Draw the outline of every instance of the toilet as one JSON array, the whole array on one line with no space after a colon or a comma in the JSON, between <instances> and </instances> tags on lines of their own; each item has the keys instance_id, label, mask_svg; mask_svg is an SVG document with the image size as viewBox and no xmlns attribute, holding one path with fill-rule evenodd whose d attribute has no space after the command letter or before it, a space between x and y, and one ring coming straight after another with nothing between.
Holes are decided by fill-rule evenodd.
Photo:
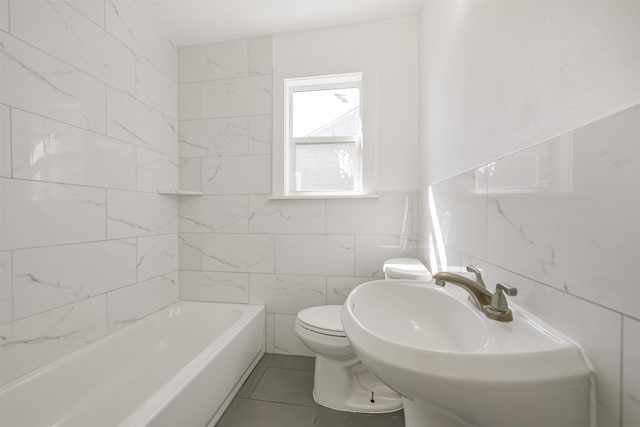
<instances>
[{"instance_id":1,"label":"toilet","mask_svg":"<svg viewBox=\"0 0 640 427\"><path fill-rule=\"evenodd\" d=\"M341 305L326 305L303 309L297 315L295 330L302 343L316 354L313 397L318 404L335 410L364 413L384 413L397 411L402 408L401 396L384 384L361 363L355 354L342 326L341 319ZM386 279L431 280L431 274L419 260L411 258L395 258L385 261L383 268Z\"/></svg>"}]
</instances>

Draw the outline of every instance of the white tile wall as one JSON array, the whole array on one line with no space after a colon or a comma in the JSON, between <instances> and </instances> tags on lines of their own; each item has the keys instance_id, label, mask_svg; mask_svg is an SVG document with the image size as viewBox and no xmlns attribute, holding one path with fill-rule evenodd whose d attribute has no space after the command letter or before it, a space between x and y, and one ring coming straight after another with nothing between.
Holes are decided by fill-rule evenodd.
<instances>
[{"instance_id":1,"label":"white tile wall","mask_svg":"<svg viewBox=\"0 0 640 427\"><path fill-rule=\"evenodd\" d=\"M180 48L179 123L180 155L180 180L182 189L203 189L205 196L180 199L180 240L181 298L265 304L267 312L266 339L268 352L312 355L297 339L293 329L296 313L304 307L328 304L341 304L353 287L380 273L385 256L415 256L414 226L417 209L414 193L410 191L384 192L379 199L341 200L271 200L272 100L273 44L271 36L216 44Z\"/></svg>"},{"instance_id":2,"label":"white tile wall","mask_svg":"<svg viewBox=\"0 0 640 427\"><path fill-rule=\"evenodd\" d=\"M106 202L104 189L71 185L53 184L43 182L16 180L0 178L1 214L0 233L3 237L0 243L0 250L6 250L69 243L100 240L105 238L105 214Z\"/></svg>"},{"instance_id":3,"label":"white tile wall","mask_svg":"<svg viewBox=\"0 0 640 427\"><path fill-rule=\"evenodd\" d=\"M139 100L122 92L108 87L107 92L107 135L118 138L144 148L151 149L170 156L177 156L177 123L173 118L159 111Z\"/></svg>"},{"instance_id":4,"label":"white tile wall","mask_svg":"<svg viewBox=\"0 0 640 427\"><path fill-rule=\"evenodd\" d=\"M86 17L102 28L104 28L105 24L105 0L93 0L89 1L85 0L65 0L68 4L74 8Z\"/></svg>"},{"instance_id":5,"label":"white tile wall","mask_svg":"<svg viewBox=\"0 0 640 427\"><path fill-rule=\"evenodd\" d=\"M137 98L172 118L177 119L177 110L178 90L174 80L143 59L138 58L136 61L136 66L135 93Z\"/></svg>"},{"instance_id":6,"label":"white tile wall","mask_svg":"<svg viewBox=\"0 0 640 427\"><path fill-rule=\"evenodd\" d=\"M115 190L107 190L107 238L119 238L171 233L178 233L178 202L174 196Z\"/></svg>"},{"instance_id":7,"label":"white tile wall","mask_svg":"<svg viewBox=\"0 0 640 427\"><path fill-rule=\"evenodd\" d=\"M105 84L56 58L34 48L4 32L0 32L0 47L1 51L0 64L2 71L0 75L0 103L35 113L81 127L103 133L105 129Z\"/></svg>"},{"instance_id":8,"label":"white tile wall","mask_svg":"<svg viewBox=\"0 0 640 427\"><path fill-rule=\"evenodd\" d=\"M155 192L159 189L175 189L176 185L179 181L179 166L177 157L168 156L154 151L141 148L137 148L137 187L138 191Z\"/></svg>"},{"instance_id":9,"label":"white tile wall","mask_svg":"<svg viewBox=\"0 0 640 427\"><path fill-rule=\"evenodd\" d=\"M143 281L161 275L177 271L179 269L178 238L178 234L168 234L166 235L161 235L142 237L137 238L137 281Z\"/></svg>"},{"instance_id":10,"label":"white tile wall","mask_svg":"<svg viewBox=\"0 0 640 427\"><path fill-rule=\"evenodd\" d=\"M267 313L290 314L297 314L301 309L326 304L326 280L324 276L295 275L250 274L250 295L249 302L253 304L264 304Z\"/></svg>"},{"instance_id":11,"label":"white tile wall","mask_svg":"<svg viewBox=\"0 0 640 427\"><path fill-rule=\"evenodd\" d=\"M416 252L416 240L407 236L378 236L363 235L356 236L355 245L355 275L362 277L385 277L382 268L385 260L392 258L405 257L414 257Z\"/></svg>"},{"instance_id":12,"label":"white tile wall","mask_svg":"<svg viewBox=\"0 0 640 427\"><path fill-rule=\"evenodd\" d=\"M0 0L0 174L0 336L0 385L75 350L111 331L178 299L178 198L155 194L159 187L178 188L177 98L177 49L130 0L106 1L53 0L15 1Z\"/></svg>"},{"instance_id":13,"label":"white tile wall","mask_svg":"<svg viewBox=\"0 0 640 427\"><path fill-rule=\"evenodd\" d=\"M248 155L249 129L246 117L233 117L235 118L212 119L185 121L181 122L179 131L180 137L180 157L198 157Z\"/></svg>"},{"instance_id":14,"label":"white tile wall","mask_svg":"<svg viewBox=\"0 0 640 427\"><path fill-rule=\"evenodd\" d=\"M12 267L11 252L8 251L4 252L0 252L0 324L3 324L11 322L13 318L13 301L12 278Z\"/></svg>"},{"instance_id":15,"label":"white tile wall","mask_svg":"<svg viewBox=\"0 0 640 427\"><path fill-rule=\"evenodd\" d=\"M273 352L277 354L284 354L308 356L312 357L316 355L308 349L298 338L294 329L296 319L296 315L278 314L274 314L274 345Z\"/></svg>"},{"instance_id":16,"label":"white tile wall","mask_svg":"<svg viewBox=\"0 0 640 427\"><path fill-rule=\"evenodd\" d=\"M300 274L336 275L354 275L355 252L354 237L342 235L275 235L275 271L279 273Z\"/></svg>"},{"instance_id":17,"label":"white tile wall","mask_svg":"<svg viewBox=\"0 0 640 427\"><path fill-rule=\"evenodd\" d=\"M274 314L267 313L265 321L265 351L268 353L274 353Z\"/></svg>"},{"instance_id":18,"label":"white tile wall","mask_svg":"<svg viewBox=\"0 0 640 427\"><path fill-rule=\"evenodd\" d=\"M203 118L211 118L228 117L271 114L272 102L272 85L271 76L248 77L208 81L202 83L201 101Z\"/></svg>"},{"instance_id":19,"label":"white tile wall","mask_svg":"<svg viewBox=\"0 0 640 427\"><path fill-rule=\"evenodd\" d=\"M257 272L272 273L274 269L274 238L270 235L228 234L204 234L202 243L203 253L203 269L207 271Z\"/></svg>"},{"instance_id":20,"label":"white tile wall","mask_svg":"<svg viewBox=\"0 0 640 427\"><path fill-rule=\"evenodd\" d=\"M294 202L278 200L271 200L265 195L249 196L249 230L253 233L268 233L311 234L324 233L326 221L324 200L299 200Z\"/></svg>"},{"instance_id":21,"label":"white tile wall","mask_svg":"<svg viewBox=\"0 0 640 427\"><path fill-rule=\"evenodd\" d=\"M107 294L108 312L108 326L110 331L118 329L134 322L174 302L178 299L178 271L166 275L157 277L111 292Z\"/></svg>"},{"instance_id":22,"label":"white tile wall","mask_svg":"<svg viewBox=\"0 0 640 427\"><path fill-rule=\"evenodd\" d=\"M179 79L181 82L202 81L227 78L246 75L248 66L247 40L236 40L223 43L209 45L191 46L181 47L179 51Z\"/></svg>"},{"instance_id":23,"label":"white tile wall","mask_svg":"<svg viewBox=\"0 0 640 427\"><path fill-rule=\"evenodd\" d=\"M638 391L638 320L640 305L640 280L628 270L640 260L640 192L637 187L640 177L640 127L640 105L622 111L485 165L478 170L462 174L432 186L434 206L429 206L425 188L420 207L422 237L420 252L426 261L442 267L444 260L441 253L447 254L448 265L465 265L471 263L483 269L486 281L491 289L499 280L519 289L518 296L511 299L579 342L584 348L596 370L598 426L636 426L639 420ZM438 222L430 215L431 208L437 213ZM441 244L437 240L437 229L442 235Z\"/></svg>"},{"instance_id":24,"label":"white tile wall","mask_svg":"<svg viewBox=\"0 0 640 427\"><path fill-rule=\"evenodd\" d=\"M129 93L133 93L135 86L135 56L130 50L65 2L61 0L32 0L11 2L11 33L16 37L52 55L102 81Z\"/></svg>"},{"instance_id":25,"label":"white tile wall","mask_svg":"<svg viewBox=\"0 0 640 427\"><path fill-rule=\"evenodd\" d=\"M640 290L638 281L629 281L626 270L640 259L640 205L640 191L631 184L640 182L640 130L637 123L640 118L640 108L634 108L581 128L568 135L545 142L522 152L549 168L547 186L537 191L518 194L518 187L509 193L490 194L488 224L488 261L558 288L633 316L640 317ZM508 163L518 161L518 157L510 156L495 162L494 169L515 170ZM500 185L517 185L510 175L501 177ZM493 191L492 176L489 176L489 191ZM531 172L544 173L539 169Z\"/></svg>"},{"instance_id":26,"label":"white tile wall","mask_svg":"<svg viewBox=\"0 0 640 427\"><path fill-rule=\"evenodd\" d=\"M187 233L181 232L179 235L179 266L180 270L202 270L202 233Z\"/></svg>"},{"instance_id":27,"label":"white tile wall","mask_svg":"<svg viewBox=\"0 0 640 427\"><path fill-rule=\"evenodd\" d=\"M19 250L13 251L13 283L14 317L18 319L84 299L99 295L136 282L136 243L134 239L124 239L50 247Z\"/></svg>"},{"instance_id":28,"label":"white tile wall","mask_svg":"<svg viewBox=\"0 0 640 427\"><path fill-rule=\"evenodd\" d=\"M180 208L180 232L199 232L210 233L214 232L223 233L246 233L248 228L247 222L248 216L248 200L247 196L239 196L235 195L225 196L208 196L185 198L181 201Z\"/></svg>"},{"instance_id":29,"label":"white tile wall","mask_svg":"<svg viewBox=\"0 0 640 427\"><path fill-rule=\"evenodd\" d=\"M12 112L11 128L13 139L13 177L30 180L126 189L135 189L136 175L136 146L93 132L18 110Z\"/></svg>"},{"instance_id":30,"label":"white tile wall","mask_svg":"<svg viewBox=\"0 0 640 427\"><path fill-rule=\"evenodd\" d=\"M239 156L237 157L210 157L202 159L202 189L205 194L266 194L270 192L271 188L271 156Z\"/></svg>"},{"instance_id":31,"label":"white tile wall","mask_svg":"<svg viewBox=\"0 0 640 427\"><path fill-rule=\"evenodd\" d=\"M201 83L179 83L178 88L178 117L180 120L199 119L201 116Z\"/></svg>"},{"instance_id":32,"label":"white tile wall","mask_svg":"<svg viewBox=\"0 0 640 427\"><path fill-rule=\"evenodd\" d=\"M342 305L351 291L357 286L368 281L375 280L375 278L369 277L338 276L337 276L327 276L327 304L332 305Z\"/></svg>"},{"instance_id":33,"label":"white tile wall","mask_svg":"<svg viewBox=\"0 0 640 427\"><path fill-rule=\"evenodd\" d=\"M179 189L186 190L201 191L201 158L181 158L179 161Z\"/></svg>"},{"instance_id":34,"label":"white tile wall","mask_svg":"<svg viewBox=\"0 0 640 427\"><path fill-rule=\"evenodd\" d=\"M265 115L260 116L249 116L249 154L254 155L267 154L271 154L272 148L272 120L271 116Z\"/></svg>"},{"instance_id":35,"label":"white tile wall","mask_svg":"<svg viewBox=\"0 0 640 427\"><path fill-rule=\"evenodd\" d=\"M0 29L7 32L9 31L9 0L0 0Z\"/></svg>"},{"instance_id":36,"label":"white tile wall","mask_svg":"<svg viewBox=\"0 0 640 427\"><path fill-rule=\"evenodd\" d=\"M248 40L248 74L267 75L273 75L273 37L265 37L253 38Z\"/></svg>"},{"instance_id":37,"label":"white tile wall","mask_svg":"<svg viewBox=\"0 0 640 427\"><path fill-rule=\"evenodd\" d=\"M12 172L11 159L11 115L10 108L0 104L0 176L7 177L11 177Z\"/></svg>"},{"instance_id":38,"label":"white tile wall","mask_svg":"<svg viewBox=\"0 0 640 427\"><path fill-rule=\"evenodd\" d=\"M412 235L412 227L413 193L386 193L383 198L377 199L327 200L327 232L334 234L362 234L379 235L383 234L396 235Z\"/></svg>"},{"instance_id":39,"label":"white tile wall","mask_svg":"<svg viewBox=\"0 0 640 427\"><path fill-rule=\"evenodd\" d=\"M433 210L438 222L443 242L447 248L475 255L482 258L486 258L487 235L487 177L486 168L481 168L460 175L435 186L432 189Z\"/></svg>"},{"instance_id":40,"label":"white tile wall","mask_svg":"<svg viewBox=\"0 0 640 427\"><path fill-rule=\"evenodd\" d=\"M137 57L145 60L160 70L173 80L177 82L177 47L152 20L147 17L134 3L128 0L106 0L106 30L131 49Z\"/></svg>"},{"instance_id":41,"label":"white tile wall","mask_svg":"<svg viewBox=\"0 0 640 427\"><path fill-rule=\"evenodd\" d=\"M186 300L239 303L249 303L249 273L243 273L215 272L199 271L180 271L180 299Z\"/></svg>"},{"instance_id":42,"label":"white tile wall","mask_svg":"<svg viewBox=\"0 0 640 427\"><path fill-rule=\"evenodd\" d=\"M104 335L107 331L106 314L106 297L102 295L97 297L83 300L75 304L69 305L10 323L0 327L0 333L4 338L2 344L2 370L0 370L0 382L5 383L29 372L34 369L58 358Z\"/></svg>"}]
</instances>

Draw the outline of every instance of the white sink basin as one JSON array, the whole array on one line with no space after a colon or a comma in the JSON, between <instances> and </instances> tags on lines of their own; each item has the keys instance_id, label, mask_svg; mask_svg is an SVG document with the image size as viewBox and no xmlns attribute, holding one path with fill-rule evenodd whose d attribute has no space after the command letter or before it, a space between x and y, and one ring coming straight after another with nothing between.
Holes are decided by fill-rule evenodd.
<instances>
[{"instance_id":1,"label":"white sink basin","mask_svg":"<svg viewBox=\"0 0 640 427\"><path fill-rule=\"evenodd\" d=\"M440 287L431 282L392 280L378 280L361 285L350 294L342 309L342 322L348 337L360 359L382 380L405 397L405 420L408 427L475 425L480 426L590 426L591 369L582 351L577 344L518 307L510 304L514 314L513 322L501 322L490 319L468 302L466 291L450 286Z\"/></svg>"}]
</instances>

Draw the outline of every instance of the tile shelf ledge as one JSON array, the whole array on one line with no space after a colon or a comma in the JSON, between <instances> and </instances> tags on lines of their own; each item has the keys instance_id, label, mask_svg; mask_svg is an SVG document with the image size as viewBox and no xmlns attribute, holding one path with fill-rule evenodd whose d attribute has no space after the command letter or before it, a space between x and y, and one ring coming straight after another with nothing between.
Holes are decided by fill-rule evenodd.
<instances>
[{"instance_id":1,"label":"tile shelf ledge","mask_svg":"<svg viewBox=\"0 0 640 427\"><path fill-rule=\"evenodd\" d=\"M188 190L163 189L158 189L157 192L158 194L169 195L175 195L196 196L200 196L204 194L202 191Z\"/></svg>"}]
</instances>

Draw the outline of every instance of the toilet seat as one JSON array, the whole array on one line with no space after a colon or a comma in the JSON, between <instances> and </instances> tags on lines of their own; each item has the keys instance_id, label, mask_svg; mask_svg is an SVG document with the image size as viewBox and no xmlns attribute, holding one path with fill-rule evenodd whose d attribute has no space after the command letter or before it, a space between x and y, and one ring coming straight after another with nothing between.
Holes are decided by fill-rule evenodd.
<instances>
[{"instance_id":1,"label":"toilet seat","mask_svg":"<svg viewBox=\"0 0 640 427\"><path fill-rule=\"evenodd\" d=\"M301 327L310 331L321 334L338 337L346 337L340 318L342 306L336 305L328 305L324 306L311 307L300 311L297 317L297 321Z\"/></svg>"}]
</instances>

